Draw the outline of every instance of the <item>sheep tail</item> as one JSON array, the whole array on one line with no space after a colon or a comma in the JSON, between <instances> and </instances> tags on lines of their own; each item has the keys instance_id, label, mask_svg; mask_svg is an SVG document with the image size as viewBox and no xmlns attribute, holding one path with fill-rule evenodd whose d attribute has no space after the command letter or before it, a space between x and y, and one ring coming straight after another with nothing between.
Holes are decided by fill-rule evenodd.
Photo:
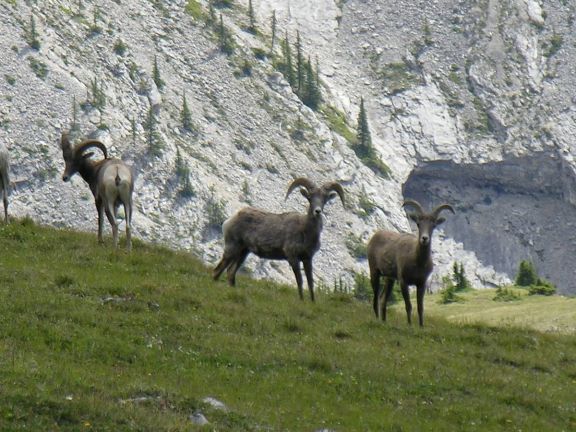
<instances>
[{"instance_id":1,"label":"sheep tail","mask_svg":"<svg viewBox=\"0 0 576 432\"><path fill-rule=\"evenodd\" d=\"M118 168L117 167L117 171L115 179L115 185L118 187L120 185L121 179L118 172Z\"/></svg>"}]
</instances>

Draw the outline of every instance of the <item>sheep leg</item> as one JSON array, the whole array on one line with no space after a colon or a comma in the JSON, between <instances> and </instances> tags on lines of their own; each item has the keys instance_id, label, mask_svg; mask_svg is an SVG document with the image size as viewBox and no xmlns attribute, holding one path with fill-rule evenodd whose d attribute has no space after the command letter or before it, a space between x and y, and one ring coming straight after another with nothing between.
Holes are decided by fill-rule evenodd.
<instances>
[{"instance_id":1,"label":"sheep leg","mask_svg":"<svg viewBox=\"0 0 576 432\"><path fill-rule=\"evenodd\" d=\"M118 224L116 220L115 209L112 204L109 204L106 209L106 215L112 227L113 238L114 248L117 249L118 247Z\"/></svg>"},{"instance_id":2,"label":"sheep leg","mask_svg":"<svg viewBox=\"0 0 576 432\"><path fill-rule=\"evenodd\" d=\"M423 327L423 315L424 317L423 303L425 291L425 284L420 284L422 285L417 285L417 307L420 327Z\"/></svg>"},{"instance_id":3,"label":"sheep leg","mask_svg":"<svg viewBox=\"0 0 576 432\"><path fill-rule=\"evenodd\" d=\"M98 216L98 241L101 245L103 242L103 235L104 213L104 207L101 202L102 201L97 201L96 206L97 206Z\"/></svg>"},{"instance_id":4,"label":"sheep leg","mask_svg":"<svg viewBox=\"0 0 576 432\"><path fill-rule=\"evenodd\" d=\"M408 324L412 325L411 324L412 305L411 304L409 292L409 288L408 284L407 284L402 281L400 282L402 294L405 304L406 313L407 313Z\"/></svg>"},{"instance_id":5,"label":"sheep leg","mask_svg":"<svg viewBox=\"0 0 576 432\"><path fill-rule=\"evenodd\" d=\"M8 193L6 189L4 189L3 192L3 196L4 214L4 218L6 223L8 223Z\"/></svg>"},{"instance_id":6,"label":"sheep leg","mask_svg":"<svg viewBox=\"0 0 576 432\"><path fill-rule=\"evenodd\" d=\"M231 286L235 286L235 280L236 272L237 272L239 268L245 260L249 253L249 251L247 250L243 250L234 262L228 267L227 274L228 284Z\"/></svg>"},{"instance_id":7,"label":"sheep leg","mask_svg":"<svg viewBox=\"0 0 576 432\"><path fill-rule=\"evenodd\" d=\"M370 269L370 278L373 291L373 306L374 312L377 318L380 318L379 310L380 286L380 275L378 269Z\"/></svg>"},{"instance_id":8,"label":"sheep leg","mask_svg":"<svg viewBox=\"0 0 576 432\"><path fill-rule=\"evenodd\" d=\"M394 284L395 280L392 278L387 278L386 282L386 286L383 303L381 307L381 311L382 321L386 321L387 308L387 304L392 294Z\"/></svg>"},{"instance_id":9,"label":"sheep leg","mask_svg":"<svg viewBox=\"0 0 576 432\"><path fill-rule=\"evenodd\" d=\"M132 204L131 199L128 204L124 203L125 218L126 230L126 243L127 251L130 252L132 247L131 242L131 226L132 208Z\"/></svg>"},{"instance_id":10,"label":"sheep leg","mask_svg":"<svg viewBox=\"0 0 576 432\"><path fill-rule=\"evenodd\" d=\"M234 259L234 257L230 256L225 253L224 253L223 257L214 269L213 272L213 278L214 280L218 280L223 271L227 269L230 265Z\"/></svg>"},{"instance_id":11,"label":"sheep leg","mask_svg":"<svg viewBox=\"0 0 576 432\"><path fill-rule=\"evenodd\" d=\"M312 259L307 259L303 260L303 264L309 290L311 298L311 301L314 302L315 300L314 296L313 281Z\"/></svg>"},{"instance_id":12,"label":"sheep leg","mask_svg":"<svg viewBox=\"0 0 576 432\"><path fill-rule=\"evenodd\" d=\"M289 264L290 264L292 268L296 278L300 300L304 300L303 293L303 283L301 271L300 266L300 262L295 259L291 259L293 260L289 260Z\"/></svg>"}]
</instances>

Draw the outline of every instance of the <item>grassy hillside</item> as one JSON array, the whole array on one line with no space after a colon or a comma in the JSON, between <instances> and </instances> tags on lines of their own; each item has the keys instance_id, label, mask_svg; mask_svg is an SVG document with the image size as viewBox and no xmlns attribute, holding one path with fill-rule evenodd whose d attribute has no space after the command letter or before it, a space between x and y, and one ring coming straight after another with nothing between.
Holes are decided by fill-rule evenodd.
<instances>
[{"instance_id":1,"label":"grassy hillside","mask_svg":"<svg viewBox=\"0 0 576 432\"><path fill-rule=\"evenodd\" d=\"M574 430L576 426L576 339L572 336L553 335L511 328L497 329L481 325L457 325L432 316L424 329L406 326L403 310L394 311L387 325L374 321L368 304L352 300L349 296L320 294L317 303L300 302L293 288L241 278L235 289L211 281L208 270L188 255L136 242L132 255L112 252L110 244L98 246L94 235L43 228L25 220L0 228L0 430L117 431L242 430L313 431L325 428L337 431L516 430ZM212 422L204 427L194 426L188 417L199 410ZM208 395L225 403L229 411L219 411L201 402Z\"/></svg>"}]
</instances>

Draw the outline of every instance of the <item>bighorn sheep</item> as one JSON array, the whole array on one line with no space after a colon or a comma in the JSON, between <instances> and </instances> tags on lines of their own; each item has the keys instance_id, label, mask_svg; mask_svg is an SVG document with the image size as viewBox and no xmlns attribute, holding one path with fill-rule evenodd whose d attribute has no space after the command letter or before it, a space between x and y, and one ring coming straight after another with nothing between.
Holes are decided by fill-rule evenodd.
<instances>
[{"instance_id":1,"label":"bighorn sheep","mask_svg":"<svg viewBox=\"0 0 576 432\"><path fill-rule=\"evenodd\" d=\"M4 209L4 219L7 224L8 222L8 207L9 181L9 155L7 150L4 146L0 146L0 188L2 192Z\"/></svg>"},{"instance_id":2,"label":"bighorn sheep","mask_svg":"<svg viewBox=\"0 0 576 432\"><path fill-rule=\"evenodd\" d=\"M243 208L223 223L223 230L225 243L223 257L213 271L213 276L216 281L226 268L228 281L231 286L235 286L235 274L250 252L262 258L281 260L287 260L292 268L296 278L300 299L303 300L303 283L299 262L303 263L312 302L314 299L312 261L314 254L320 249L320 237L322 229L322 214L325 204L338 195L344 205L344 190L338 182L331 182L318 187L307 178L297 178L289 185L285 198L286 200L293 190L300 187L300 191L310 204L306 215L294 212L274 214L250 207Z\"/></svg>"},{"instance_id":3,"label":"bighorn sheep","mask_svg":"<svg viewBox=\"0 0 576 432\"><path fill-rule=\"evenodd\" d=\"M431 242L433 230L446 220L438 215L444 210L449 210L454 213L452 206L445 204L439 205L431 213L426 213L418 202L411 200L406 200L402 206L412 206L416 211L408 216L418 225L418 237L411 234L385 231L379 231L375 233L368 243L367 253L370 271L371 284L374 292L373 306L376 316L386 320L386 306L392 292L394 280L398 280L404 301L409 325L411 322L412 307L409 295L409 285L416 285L417 291L417 306L420 326L423 326L423 303L426 281L433 268L431 253ZM380 284L380 276L387 277L385 294L381 291ZM384 294L383 305L380 298Z\"/></svg>"},{"instance_id":4,"label":"bighorn sheep","mask_svg":"<svg viewBox=\"0 0 576 432\"><path fill-rule=\"evenodd\" d=\"M61 147L65 164L65 168L62 178L66 183L77 171L88 184L93 195L98 213L98 242L103 243L102 233L104 221L103 217L105 212L112 227L114 247L118 249L118 233L117 210L121 203L124 207L125 215L127 246L127 250L131 251L131 228L133 183L132 168L119 159L108 158L108 153L104 144L97 140L85 140L74 147L70 144L68 133L64 132L61 138ZM103 152L104 160L95 161L90 159L94 152L83 153L90 148L98 148Z\"/></svg>"}]
</instances>

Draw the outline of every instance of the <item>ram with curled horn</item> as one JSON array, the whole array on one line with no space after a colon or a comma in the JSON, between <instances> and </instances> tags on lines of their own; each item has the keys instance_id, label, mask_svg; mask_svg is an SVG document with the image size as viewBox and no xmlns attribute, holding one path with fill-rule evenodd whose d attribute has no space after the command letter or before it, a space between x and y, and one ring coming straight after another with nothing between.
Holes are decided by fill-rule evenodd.
<instances>
[{"instance_id":1,"label":"ram with curled horn","mask_svg":"<svg viewBox=\"0 0 576 432\"><path fill-rule=\"evenodd\" d=\"M416 289L419 324L423 327L423 304L426 282L433 268L433 263L431 253L431 241L433 232L436 227L446 220L439 215L444 209L455 213L453 207L448 204L440 204L428 214L416 200L405 200L402 207L411 207L415 210L408 214L409 218L416 223L418 230L418 235L385 231L377 231L369 241L367 251L370 273L371 284L373 289L373 307L375 315L386 321L386 307L392 292L395 279L399 282L409 323L411 323L411 317L412 307L409 295L409 285L415 285ZM380 288L380 277L386 278L385 291Z\"/></svg>"},{"instance_id":2,"label":"ram with curled horn","mask_svg":"<svg viewBox=\"0 0 576 432\"><path fill-rule=\"evenodd\" d=\"M302 261L311 298L314 302L313 273L312 261L314 254L320 249L320 237L323 226L322 214L326 203L338 196L344 205L344 188L337 182L330 182L318 187L308 178L297 178L289 184L285 200L297 187L309 203L307 214L292 212L279 214L271 213L251 207L245 207L223 223L224 243L223 257L213 271L214 280L219 278L223 271L227 270L228 284L235 285L236 272L248 255L252 253L262 258L288 261L295 275L300 299L303 299L303 282L300 265Z\"/></svg>"},{"instance_id":3,"label":"ram with curled horn","mask_svg":"<svg viewBox=\"0 0 576 432\"><path fill-rule=\"evenodd\" d=\"M107 147L99 140L85 140L74 147L70 142L68 132L63 132L60 141L65 167L62 177L63 181L68 182L74 174L78 173L88 185L94 197L98 215L98 242L103 243L103 235L104 213L108 219L112 227L114 247L118 249L118 225L117 212L120 205L124 206L126 230L126 250L131 251L131 236L132 198L134 186L132 168L120 159L109 158ZM93 153L91 149L99 149L103 154L104 158L100 160L92 160Z\"/></svg>"}]
</instances>

